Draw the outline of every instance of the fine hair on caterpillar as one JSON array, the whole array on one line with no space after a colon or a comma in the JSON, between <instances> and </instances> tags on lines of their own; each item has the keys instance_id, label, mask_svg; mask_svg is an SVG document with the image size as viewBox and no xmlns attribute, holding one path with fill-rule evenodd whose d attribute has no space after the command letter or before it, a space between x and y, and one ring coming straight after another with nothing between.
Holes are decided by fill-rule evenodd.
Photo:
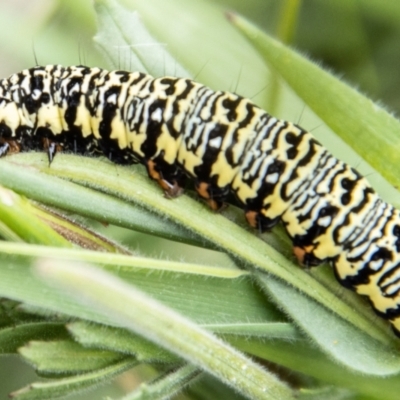
<instances>
[{"instance_id":1,"label":"fine hair on caterpillar","mask_svg":"<svg viewBox=\"0 0 400 400\"><path fill-rule=\"evenodd\" d=\"M390 321L396 333L400 332L400 212L380 198L365 179L355 169L335 158L309 133L296 124L273 117L249 100L233 93L216 91L189 79L170 77L155 78L139 72L113 71L81 66L65 67L52 65L25 70L0 81L0 155L32 150L46 150L50 163L60 150L83 154L103 154L117 164L143 163L147 169L149 176L160 185L169 198L182 194L186 179L193 179L197 192L214 211L220 209L230 193L236 197L250 225L262 231L270 230L280 221L292 241L295 257L304 265L315 266L326 260L332 265L337 278L342 285L368 297L376 312Z\"/></svg>"}]
</instances>

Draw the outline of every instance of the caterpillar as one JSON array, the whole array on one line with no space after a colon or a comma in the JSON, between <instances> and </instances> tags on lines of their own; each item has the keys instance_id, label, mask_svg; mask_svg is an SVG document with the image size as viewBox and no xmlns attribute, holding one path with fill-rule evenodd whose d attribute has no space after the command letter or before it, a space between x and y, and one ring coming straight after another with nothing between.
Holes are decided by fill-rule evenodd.
<instances>
[{"instance_id":1,"label":"caterpillar","mask_svg":"<svg viewBox=\"0 0 400 400\"><path fill-rule=\"evenodd\" d=\"M0 156L30 150L46 150L50 163L58 151L95 155L101 154L118 164L143 163L149 176L159 184L168 197L176 197L182 193L186 178L192 178L197 192L214 211L220 209L229 194L234 194L244 211L246 219L252 227L265 232L281 221L293 243L293 251L300 263L307 266L316 266L325 260L331 264L338 280L342 285L368 298L376 312L390 322L396 334L400 337L400 215L398 210L383 201L356 170L332 156L311 134L296 124L275 118L245 98L229 92L216 91L188 79L169 77L154 78L141 72L110 71L82 66L65 67L49 65L25 70L0 81Z\"/></svg>"}]
</instances>

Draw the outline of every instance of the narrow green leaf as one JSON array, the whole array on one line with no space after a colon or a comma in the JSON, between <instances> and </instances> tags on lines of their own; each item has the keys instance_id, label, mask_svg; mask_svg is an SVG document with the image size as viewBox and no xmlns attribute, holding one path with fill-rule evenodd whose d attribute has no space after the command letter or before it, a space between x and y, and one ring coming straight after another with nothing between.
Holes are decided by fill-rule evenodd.
<instances>
[{"instance_id":1,"label":"narrow green leaf","mask_svg":"<svg viewBox=\"0 0 400 400\"><path fill-rule=\"evenodd\" d=\"M325 355L316 349L314 345L306 340L302 340L296 341L295 345L289 342L280 340L270 341L250 339L240 336L226 336L225 339L234 346L257 357L260 357L288 368L332 385L349 389L359 394L359 397L353 396L358 399L393 400L397 400L400 389L400 374L384 377L361 374L348 369L344 369L342 365L332 361ZM393 358L397 357L395 352L393 352ZM357 348L357 343L352 344Z\"/></svg>"},{"instance_id":2,"label":"narrow green leaf","mask_svg":"<svg viewBox=\"0 0 400 400\"><path fill-rule=\"evenodd\" d=\"M359 331L353 326L337 315L328 313L320 304L311 301L290 288L287 284L270 276L268 277L263 274L258 274L258 279L268 291L281 305L284 310L313 340L325 352L348 367L365 374L369 374L386 376L400 372L400 359L393 356L393 348L384 345ZM358 345L354 351L355 343Z\"/></svg>"},{"instance_id":3,"label":"narrow green leaf","mask_svg":"<svg viewBox=\"0 0 400 400\"><path fill-rule=\"evenodd\" d=\"M39 322L37 323L24 323L16 326L5 328L0 330L0 354L7 354L16 353L18 348L30 341L35 340L45 340L64 339L68 336L64 325L57 323Z\"/></svg>"},{"instance_id":4,"label":"narrow green leaf","mask_svg":"<svg viewBox=\"0 0 400 400\"><path fill-rule=\"evenodd\" d=\"M164 376L158 377L154 382L144 383L141 384L138 389L124 397L120 400L161 400L168 399L182 391L186 386L191 384L203 374L195 367L190 365L185 365L172 372L167 372Z\"/></svg>"},{"instance_id":5,"label":"narrow green leaf","mask_svg":"<svg viewBox=\"0 0 400 400\"><path fill-rule=\"evenodd\" d=\"M312 389L302 389L299 396L299 400L318 400L322 399L327 400L349 400L354 399L354 394L347 390L335 387L328 386L320 388Z\"/></svg>"},{"instance_id":6,"label":"narrow green leaf","mask_svg":"<svg viewBox=\"0 0 400 400\"><path fill-rule=\"evenodd\" d=\"M285 43L292 43L298 19L301 4L301 0L285 0L281 6L281 14L279 20L279 24L277 30L277 35L280 40Z\"/></svg>"},{"instance_id":7,"label":"narrow green leaf","mask_svg":"<svg viewBox=\"0 0 400 400\"><path fill-rule=\"evenodd\" d=\"M249 359L209 333L201 329L189 320L140 291L128 285L119 279L103 271L87 266L69 265L48 260L37 265L38 274L47 282L55 284L84 305L94 308L113 320L119 325L134 331L178 354L185 359L210 373L228 385L233 387L251 399L269 399L273 398L288 399L294 398L293 392L273 375L264 370Z\"/></svg>"},{"instance_id":8,"label":"narrow green leaf","mask_svg":"<svg viewBox=\"0 0 400 400\"><path fill-rule=\"evenodd\" d=\"M160 349L151 342L124 329L111 327L81 321L69 324L67 327L74 339L86 347L92 347L105 349L121 353L133 355L139 360L143 362L176 362L177 358L170 353ZM293 325L288 323L260 323L244 324L208 324L201 326L209 331L223 335L242 335L248 338L253 337L262 337L266 339L277 339L295 340L302 339L302 337Z\"/></svg>"},{"instance_id":9,"label":"narrow green leaf","mask_svg":"<svg viewBox=\"0 0 400 400\"><path fill-rule=\"evenodd\" d=\"M285 0L281 2L281 10L276 31L277 36L282 42L287 44L292 42L298 17L301 2L298 0ZM274 115L279 109L281 103L280 99L282 94L282 86L277 71L272 71L268 93L267 108L270 114Z\"/></svg>"},{"instance_id":10,"label":"narrow green leaf","mask_svg":"<svg viewBox=\"0 0 400 400\"><path fill-rule=\"evenodd\" d=\"M1 329L3 329L15 327L20 324L31 323L35 322L36 318L29 313L21 309L20 303L11 299L1 298L0 301L0 325Z\"/></svg>"},{"instance_id":11,"label":"narrow green leaf","mask_svg":"<svg viewBox=\"0 0 400 400\"><path fill-rule=\"evenodd\" d=\"M108 382L116 376L136 365L136 361L128 360L124 360L115 364L94 372L89 373L57 380L50 382L43 382L33 383L28 386L10 394L10 398L21 400L50 400L84 391L92 387Z\"/></svg>"},{"instance_id":12,"label":"narrow green leaf","mask_svg":"<svg viewBox=\"0 0 400 400\"><path fill-rule=\"evenodd\" d=\"M35 216L34 207L25 199L24 199L15 193L0 186L0 217L3 225L4 224L21 239L29 243L53 245L64 247L71 247L71 244L61 236Z\"/></svg>"},{"instance_id":13,"label":"narrow green leaf","mask_svg":"<svg viewBox=\"0 0 400 400\"><path fill-rule=\"evenodd\" d=\"M59 340L55 341L31 341L26 345L19 348L19 353L41 373L62 374L78 374L104 368L119 361L125 357L120 354L111 351L86 348L79 344L70 340Z\"/></svg>"},{"instance_id":14,"label":"narrow green leaf","mask_svg":"<svg viewBox=\"0 0 400 400\"><path fill-rule=\"evenodd\" d=\"M110 350L116 352L133 355L139 361L149 363L153 362L170 363L174 363L179 360L176 356L162 349L151 342L129 331L124 329L95 324L90 324L83 321L68 324L67 328L77 342L86 347L93 347Z\"/></svg>"},{"instance_id":15,"label":"narrow green leaf","mask_svg":"<svg viewBox=\"0 0 400 400\"><path fill-rule=\"evenodd\" d=\"M44 254L56 259L62 259L78 261L84 261L101 264L116 272L119 272L121 276L127 277L129 273L134 273L145 269L148 273L157 271L183 273L191 275L200 275L206 277L214 277L228 279L234 279L242 277L249 276L249 272L233 268L220 266L209 266L205 265L156 259L132 255L117 254L78 249L63 249L52 247L48 247L37 245L29 245L7 242L0 242L0 254L11 255L16 255L36 257L42 257Z\"/></svg>"},{"instance_id":16,"label":"narrow green leaf","mask_svg":"<svg viewBox=\"0 0 400 400\"><path fill-rule=\"evenodd\" d=\"M281 316L266 300L262 293L256 290L245 272L227 268L206 267L183 263L124 256L123 255L52 248L41 246L30 246L4 242L0 242L0 296L24 302L36 307L41 307L47 310L96 322L110 324L109 320L105 319L99 314L82 308L79 304L67 300L55 289L47 288L31 271L30 266L33 258L49 256L63 260L95 262L137 286L159 300L195 320L204 323L209 323L222 320L226 323L235 323L283 320Z\"/></svg>"},{"instance_id":17,"label":"narrow green leaf","mask_svg":"<svg viewBox=\"0 0 400 400\"><path fill-rule=\"evenodd\" d=\"M75 222L70 218L63 216L58 212L41 207L36 204L31 204L34 215L44 222L59 234L73 244L81 247L85 249L96 250L101 251L116 252L124 254L132 254L127 249L98 233Z\"/></svg>"},{"instance_id":18,"label":"narrow green leaf","mask_svg":"<svg viewBox=\"0 0 400 400\"><path fill-rule=\"evenodd\" d=\"M400 165L398 161L398 149L400 145L400 122L381 107L331 74L287 47L273 39L242 17L235 15L230 15L231 21L246 37L255 47L270 65L272 65L306 103L310 107L344 140L389 181L395 186L400 187ZM372 148L379 151L371 151Z\"/></svg>"},{"instance_id":19,"label":"narrow green leaf","mask_svg":"<svg viewBox=\"0 0 400 400\"><path fill-rule=\"evenodd\" d=\"M4 221L0 221L0 236L2 239L11 241L16 242L23 242L23 240L6 224L2 222Z\"/></svg>"},{"instance_id":20,"label":"narrow green leaf","mask_svg":"<svg viewBox=\"0 0 400 400\"><path fill-rule=\"evenodd\" d=\"M212 332L223 335L228 334L243 335L249 338L252 337L262 337L266 339L277 339L275 338L290 340L302 339L302 336L297 328L292 323L276 322L269 323L254 323L232 324L220 323L222 324L211 324L203 325L203 327ZM270 280L270 277L266 278Z\"/></svg>"}]
</instances>

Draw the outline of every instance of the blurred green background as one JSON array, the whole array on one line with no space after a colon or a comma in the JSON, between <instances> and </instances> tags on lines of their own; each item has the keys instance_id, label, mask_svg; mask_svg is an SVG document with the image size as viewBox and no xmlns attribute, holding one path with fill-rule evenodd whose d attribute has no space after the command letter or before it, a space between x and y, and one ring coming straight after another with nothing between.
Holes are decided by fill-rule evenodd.
<instances>
[{"instance_id":1,"label":"blurred green background","mask_svg":"<svg viewBox=\"0 0 400 400\"><path fill-rule=\"evenodd\" d=\"M299 4L299 12L295 22L291 43L294 47L335 72L396 114L400 109L400 3L395 0L305 0L292 2ZM39 64L85 64L91 66L109 67L95 48L92 39L96 32L95 16L91 0L0 0L0 76L5 77L22 69ZM123 230L106 228L91 221L94 226L142 253L179 259L185 254L185 259L192 260L220 257L220 263L228 260L212 252L204 253L192 248L188 252L178 245ZM209 0L217 7L216 11L233 10L245 16L273 35L278 34L282 26L283 0L277 0ZM0 399L6 398L8 393L25 385L35 379L31 368L22 363L15 357L2 357L0 361ZM123 392L121 378L116 387L100 388L98 392L74 397L74 399L86 399L117 395ZM199 51L194 62L200 72L202 68L212 69L218 59L210 58L206 52ZM246 73L240 69L247 60L237 60L237 65L231 67L235 70L238 92L247 89L240 86L240 75ZM192 3L202 3L198 0L174 0L183 10L191 8ZM204 37L204 46L210 48L215 46L214 40L206 35L207 27L203 23ZM134 10L134 4L143 1L151 2L152 0L123 1ZM195 24L201 18L193 12L191 23ZM229 89L226 82L222 82L220 89Z\"/></svg>"}]
</instances>

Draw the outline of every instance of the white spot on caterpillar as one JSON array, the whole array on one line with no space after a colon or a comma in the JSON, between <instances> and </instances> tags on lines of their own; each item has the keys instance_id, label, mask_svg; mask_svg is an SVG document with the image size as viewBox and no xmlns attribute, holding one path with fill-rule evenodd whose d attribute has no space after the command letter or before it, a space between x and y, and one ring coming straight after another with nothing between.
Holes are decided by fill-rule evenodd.
<instances>
[{"instance_id":1,"label":"white spot on caterpillar","mask_svg":"<svg viewBox=\"0 0 400 400\"><path fill-rule=\"evenodd\" d=\"M131 103L128 108L127 113L127 117L126 115L127 120L131 120L134 114L134 108L132 104L133 103Z\"/></svg>"},{"instance_id":2,"label":"white spot on caterpillar","mask_svg":"<svg viewBox=\"0 0 400 400\"><path fill-rule=\"evenodd\" d=\"M279 173L277 172L274 173L266 175L265 182L272 184L276 184L278 182L279 178Z\"/></svg>"},{"instance_id":3,"label":"white spot on caterpillar","mask_svg":"<svg viewBox=\"0 0 400 400\"><path fill-rule=\"evenodd\" d=\"M330 216L325 216L323 217L318 219L318 225L323 227L327 227L331 224L332 220L332 217Z\"/></svg>"},{"instance_id":4,"label":"white spot on caterpillar","mask_svg":"<svg viewBox=\"0 0 400 400\"><path fill-rule=\"evenodd\" d=\"M384 260L380 259L381 260L371 261L369 263L369 268L375 271L379 271L382 267L384 263Z\"/></svg>"},{"instance_id":5,"label":"white spot on caterpillar","mask_svg":"<svg viewBox=\"0 0 400 400\"><path fill-rule=\"evenodd\" d=\"M161 108L157 108L153 113L152 112L151 119L155 121L160 122L162 121L162 112Z\"/></svg>"},{"instance_id":6,"label":"white spot on caterpillar","mask_svg":"<svg viewBox=\"0 0 400 400\"><path fill-rule=\"evenodd\" d=\"M109 96L108 95L107 102L109 103L116 104L117 102L117 96L115 93L113 94Z\"/></svg>"},{"instance_id":7,"label":"white spot on caterpillar","mask_svg":"<svg viewBox=\"0 0 400 400\"><path fill-rule=\"evenodd\" d=\"M221 147L222 139L221 137L216 137L208 141L210 147L216 148L219 149Z\"/></svg>"},{"instance_id":8,"label":"white spot on caterpillar","mask_svg":"<svg viewBox=\"0 0 400 400\"><path fill-rule=\"evenodd\" d=\"M40 91L42 90L36 89L32 92L32 96L31 96L34 100L38 100L40 97L42 92Z\"/></svg>"}]
</instances>

